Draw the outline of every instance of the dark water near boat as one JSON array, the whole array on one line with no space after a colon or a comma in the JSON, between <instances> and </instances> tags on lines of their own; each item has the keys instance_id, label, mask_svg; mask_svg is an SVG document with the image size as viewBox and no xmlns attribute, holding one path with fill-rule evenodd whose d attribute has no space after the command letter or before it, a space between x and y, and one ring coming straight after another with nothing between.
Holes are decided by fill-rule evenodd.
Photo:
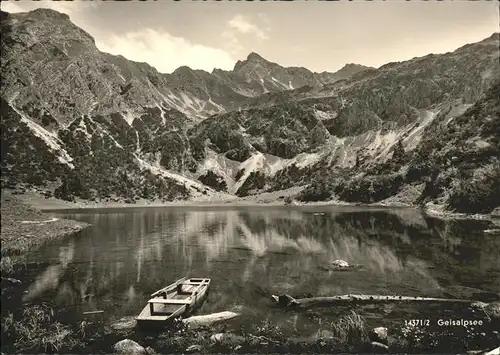
<instances>
[{"instance_id":1,"label":"dark water near boat","mask_svg":"<svg viewBox=\"0 0 500 355\"><path fill-rule=\"evenodd\" d=\"M29 269L29 279L33 280L23 298L24 303L46 302L58 310L67 310L66 323L76 323L84 319L98 320L108 325L122 317L137 315L145 305L151 293L183 276L212 278L211 294L197 314L203 314L228 310L240 312L244 315L235 325L255 324L263 320L271 320L280 325L285 333L315 334L327 322L334 321L343 310L338 307L297 314L274 308L270 301L270 294L287 293L298 298L305 294L324 296L354 293L413 296L469 298L482 292L500 293L500 238L484 232L490 222L466 220L458 221L444 221L426 217L413 210L351 210L334 207L295 208L274 207L235 208L146 208L58 213L53 216L89 222L92 226L64 240L48 245L28 255L28 262L41 265ZM431 309L427 306L406 304L355 308L374 326L386 326L429 313L446 319L450 306ZM363 266L361 270L333 271L327 268L336 259ZM85 317L82 312L104 310L101 315Z\"/></svg>"}]
</instances>

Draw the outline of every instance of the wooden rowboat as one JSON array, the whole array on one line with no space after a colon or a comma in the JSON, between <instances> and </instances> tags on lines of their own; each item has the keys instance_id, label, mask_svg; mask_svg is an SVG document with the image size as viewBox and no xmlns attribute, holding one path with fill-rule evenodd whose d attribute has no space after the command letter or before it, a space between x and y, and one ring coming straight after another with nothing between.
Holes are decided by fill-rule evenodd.
<instances>
[{"instance_id":1,"label":"wooden rowboat","mask_svg":"<svg viewBox=\"0 0 500 355\"><path fill-rule=\"evenodd\" d=\"M148 303L136 319L139 326L160 326L164 325L178 317L188 315L195 309L200 306L207 295L211 280L207 278L181 278L172 284L151 294L151 298Z\"/></svg>"}]
</instances>

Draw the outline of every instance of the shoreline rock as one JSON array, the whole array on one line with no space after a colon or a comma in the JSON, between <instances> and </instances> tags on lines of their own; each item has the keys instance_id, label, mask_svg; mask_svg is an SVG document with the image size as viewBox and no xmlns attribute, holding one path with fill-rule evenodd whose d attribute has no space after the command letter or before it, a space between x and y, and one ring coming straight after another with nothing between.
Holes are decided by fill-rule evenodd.
<instances>
[{"instance_id":1,"label":"shoreline rock","mask_svg":"<svg viewBox=\"0 0 500 355\"><path fill-rule=\"evenodd\" d=\"M386 345L390 345L388 343L388 328L384 327L377 327L375 328L369 332L369 337L371 341L379 343Z\"/></svg>"},{"instance_id":2,"label":"shoreline rock","mask_svg":"<svg viewBox=\"0 0 500 355\"><path fill-rule=\"evenodd\" d=\"M145 348L136 342L127 338L116 343L113 347L114 350L116 354L137 355L144 355L148 354L148 353Z\"/></svg>"}]
</instances>

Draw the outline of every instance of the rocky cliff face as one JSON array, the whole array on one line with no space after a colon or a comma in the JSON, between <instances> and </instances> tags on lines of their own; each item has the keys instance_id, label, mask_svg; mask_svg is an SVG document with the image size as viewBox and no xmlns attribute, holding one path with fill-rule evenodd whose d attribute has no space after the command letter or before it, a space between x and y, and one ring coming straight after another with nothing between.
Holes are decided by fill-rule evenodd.
<instances>
[{"instance_id":1,"label":"rocky cliff face","mask_svg":"<svg viewBox=\"0 0 500 355\"><path fill-rule=\"evenodd\" d=\"M306 87L280 93L269 93L255 98L243 109L210 118L197 127L197 134L209 138L217 152L237 156L239 161L247 159L259 152L272 156L272 168L266 163L261 164L268 179L266 185L268 189L287 188L297 184L309 184L312 171L328 176L339 171L358 167L365 170L374 169L390 160L399 141L406 152L410 152L421 146L421 137L435 134L434 122L444 115L450 119L459 116L500 78L499 54L498 49L499 38L497 33L481 42L464 46L451 53L440 55L430 55L405 62L388 64L379 69L360 72L347 79L319 87ZM209 136L218 133L222 140Z\"/></svg>"},{"instance_id":2,"label":"rocky cliff face","mask_svg":"<svg viewBox=\"0 0 500 355\"><path fill-rule=\"evenodd\" d=\"M10 183L56 181L70 185L77 179L82 188L75 188L74 194L94 198L116 193L116 184L130 187L121 187L118 194L132 198L139 195L132 186L144 185L143 178L132 177L123 179L125 173L140 175L145 171L153 172L160 168L165 179L170 179L163 170L184 173L196 172L199 162L205 155L204 142L187 136L186 130L204 117L227 111L264 90L255 75L253 82L251 73L226 72L219 75L183 67L168 75L159 73L146 63L136 63L121 57L99 52L91 36L70 22L68 16L48 9L39 9L32 12L12 15L2 12L2 64L2 85L1 90L3 122L2 141L2 163L6 177ZM195 194L212 192L198 182L187 179L196 190L187 189ZM186 178L176 176L169 183L184 188ZM161 197L165 189L158 187L155 197ZM97 169L104 176L97 178L93 175ZM287 70L275 65L273 71ZM274 85L272 91L285 90ZM185 198L190 193L184 192L178 195ZM247 67L253 65L252 54ZM174 192L165 198L176 197Z\"/></svg>"},{"instance_id":3,"label":"rocky cliff face","mask_svg":"<svg viewBox=\"0 0 500 355\"><path fill-rule=\"evenodd\" d=\"M414 129L408 134L401 134L398 141L382 156L386 159L357 164L343 173L333 169L325 169L325 165L317 164L302 171L282 170L275 179L275 183L283 184L283 180L289 183L306 182L303 177L307 172L317 177L298 197L305 201L337 198L348 202L379 203L389 203L400 202L434 208L437 202L439 209L444 207L457 212L470 213L489 213L500 204L500 80L480 97L478 101L468 108L458 103L442 105L438 112L427 118L427 122ZM418 143L413 141L418 136Z\"/></svg>"},{"instance_id":4,"label":"rocky cliff face","mask_svg":"<svg viewBox=\"0 0 500 355\"><path fill-rule=\"evenodd\" d=\"M308 185L318 176L336 177L355 174L362 176L390 175L386 181L394 186L401 184L394 167L406 168L414 153L426 148L437 154L438 149L427 141L449 129L459 132L466 129L452 123L483 96L500 78L498 34L443 55L429 55L404 62L388 64L378 69L349 64L336 73L314 73L304 68L285 68L252 52L244 61L238 61L232 71L215 70L211 73L182 66L171 74L161 74L147 64L99 52L91 36L70 22L67 16L51 10L40 9L24 14L1 14L2 86L0 90L2 118L2 180L9 185L24 183L42 185L52 181L59 196L99 199L117 195L130 200L141 198L217 198L224 192L241 196L299 185ZM339 195L344 199L356 200L356 196L341 194L328 184L322 182L309 187L323 199ZM379 196L361 199L371 201L399 193L398 187ZM480 128L481 118L467 122L468 132ZM474 146L495 143L480 136ZM471 155L483 154L471 148Z\"/></svg>"}]
</instances>

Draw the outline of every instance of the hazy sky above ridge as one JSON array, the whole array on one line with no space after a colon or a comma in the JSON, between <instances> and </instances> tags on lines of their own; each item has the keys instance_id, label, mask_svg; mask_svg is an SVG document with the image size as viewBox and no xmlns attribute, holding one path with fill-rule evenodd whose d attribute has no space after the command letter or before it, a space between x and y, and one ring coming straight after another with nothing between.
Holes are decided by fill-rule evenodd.
<instances>
[{"instance_id":1,"label":"hazy sky above ridge","mask_svg":"<svg viewBox=\"0 0 500 355\"><path fill-rule=\"evenodd\" d=\"M132 60L149 63L161 72L168 73L183 65L209 71L215 68L232 69L237 60L245 59L250 52L257 52L266 59L284 66L302 66L314 71L336 71L347 63L355 63L377 67L390 62L406 60L431 53L441 53L452 51L465 44L479 41L499 31L499 10L497 1L376 1L328 2L306 1L282 2L240 2L216 1L196 2L187 0L178 2L166 0L138 2L92 1L1 1L2 10L10 12L22 12L44 7L67 13L73 22L91 34L100 50L121 55Z\"/></svg>"}]
</instances>

